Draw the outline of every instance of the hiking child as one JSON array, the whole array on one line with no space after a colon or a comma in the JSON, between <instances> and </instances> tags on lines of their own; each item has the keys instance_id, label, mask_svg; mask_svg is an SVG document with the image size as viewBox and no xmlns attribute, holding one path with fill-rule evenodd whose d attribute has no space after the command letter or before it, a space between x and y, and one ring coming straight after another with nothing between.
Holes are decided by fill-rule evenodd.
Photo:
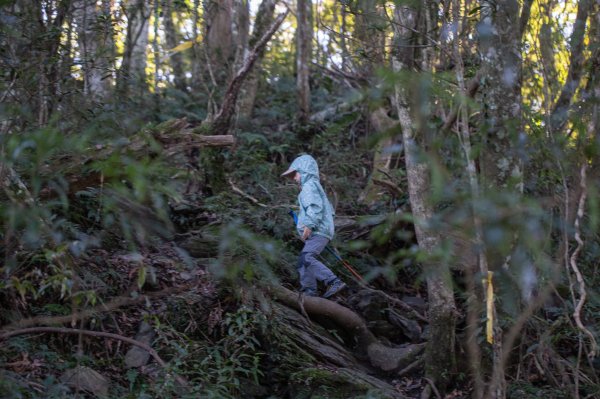
<instances>
[{"instance_id":1,"label":"hiking child","mask_svg":"<svg viewBox=\"0 0 600 399\"><path fill-rule=\"evenodd\" d=\"M302 292L307 296L317 296L317 280L325 283L328 287L322 297L329 298L341 290L346 286L332 271L316 258L325 248L334 235L334 211L320 183L319 172L316 160L311 155L302 155L294 160L288 169L281 175L292 179L299 184L301 190L298 196L299 212L296 228L304 244L303 248L300 254L297 266Z\"/></svg>"}]
</instances>

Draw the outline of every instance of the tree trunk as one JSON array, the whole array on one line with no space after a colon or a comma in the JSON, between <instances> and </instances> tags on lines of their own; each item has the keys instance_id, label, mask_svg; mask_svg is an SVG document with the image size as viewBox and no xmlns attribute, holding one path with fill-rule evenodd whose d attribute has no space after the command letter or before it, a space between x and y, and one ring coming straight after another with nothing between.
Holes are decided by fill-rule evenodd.
<instances>
[{"instance_id":1,"label":"tree trunk","mask_svg":"<svg viewBox=\"0 0 600 399\"><path fill-rule=\"evenodd\" d=\"M296 57L297 59L296 71L297 75L296 79L298 106L298 113L297 115L299 123L304 124L308 121L310 112L310 65L312 58L312 39L313 35L312 18L312 0L297 0L297 7Z\"/></svg>"},{"instance_id":2,"label":"tree trunk","mask_svg":"<svg viewBox=\"0 0 600 399\"><path fill-rule=\"evenodd\" d=\"M372 76L374 67L383 65L385 58L385 29L382 28L387 25L383 9L378 9L376 0L358 0L356 9L353 10L355 15L354 36L356 43L359 47L355 49L355 70L365 78L368 79Z\"/></svg>"},{"instance_id":3,"label":"tree trunk","mask_svg":"<svg viewBox=\"0 0 600 399\"><path fill-rule=\"evenodd\" d=\"M239 110L240 116L247 118L251 118L259 83L259 77L262 59L264 55L264 49L261 49L260 53L241 90L242 95L239 104ZM257 13L251 38L249 42L249 47L253 48L258 40L263 36L266 31L271 25L273 20L275 5L275 0L263 0L260 5Z\"/></svg>"},{"instance_id":4,"label":"tree trunk","mask_svg":"<svg viewBox=\"0 0 600 399\"><path fill-rule=\"evenodd\" d=\"M384 66L385 58L385 36L383 27L389 25L382 15L384 11L379 9L375 0L358 0L355 12L354 37L360 47L353 65L361 77L368 81L373 81L373 70L379 66ZM390 137L378 142L374 152L371 176L367 185L358 198L361 203L370 204L378 198L378 188L375 182L379 180L388 181L386 174L390 169L392 159L395 154L388 150L396 142L396 138ZM387 110L383 106L368 114L368 119L376 134L382 133L393 128L398 123L387 116ZM409 47L404 47L402 50L398 49L397 56L405 57L407 53L413 54L408 51ZM408 40L413 33L403 35L403 40ZM411 11L408 15L414 15Z\"/></svg>"},{"instance_id":5,"label":"tree trunk","mask_svg":"<svg viewBox=\"0 0 600 399\"><path fill-rule=\"evenodd\" d=\"M107 15L105 8L99 8L95 0L74 0L73 5L73 17L77 27L77 36L80 56L82 61L82 67L84 83L84 95L89 99L101 101L108 97L112 83L109 57L113 52L111 48L112 42L112 29L110 12Z\"/></svg>"},{"instance_id":6,"label":"tree trunk","mask_svg":"<svg viewBox=\"0 0 600 399\"><path fill-rule=\"evenodd\" d=\"M516 144L522 131L521 124L521 78L522 72L519 27L519 3L515 0L504 0L496 1L481 0L481 20L479 24L480 49L482 66L484 70L482 88L483 95L484 129L487 141L481 161L485 188L506 188L522 191L522 167L516 152Z\"/></svg>"},{"instance_id":7,"label":"tree trunk","mask_svg":"<svg viewBox=\"0 0 600 399\"><path fill-rule=\"evenodd\" d=\"M379 188L375 182L379 180L388 181L386 173L390 171L392 164L392 157L397 154L391 148L398 140L394 137L389 138L379 141L375 150L372 172L366 187L359 197L359 202L369 204L376 200L379 196ZM398 121L391 118L387 115L387 111L384 107L380 107L370 114L370 120L371 124L374 128L376 133L381 133L389 131L397 126Z\"/></svg>"},{"instance_id":8,"label":"tree trunk","mask_svg":"<svg viewBox=\"0 0 600 399\"><path fill-rule=\"evenodd\" d=\"M145 72L147 60L147 48L149 37L149 20L151 12L149 4L146 0L133 0L127 8L127 16L128 20L125 47L122 63L119 75L119 88L122 93L127 93L131 87L136 87L140 94L147 89L146 72Z\"/></svg>"},{"instance_id":9,"label":"tree trunk","mask_svg":"<svg viewBox=\"0 0 600 399\"><path fill-rule=\"evenodd\" d=\"M429 306L430 337L427 344L425 357L426 373L443 392L451 380L451 375L455 370L455 357L454 353L456 314L452 278L449 265L439 261L427 260L423 265L426 278ZM403 136L409 196L413 216L415 220L415 232L420 249L432 257L442 244L441 236L428 226L434 214L429 199L429 191L430 185L429 176L430 172L426 163L422 160L421 147L417 144L413 130L413 123L403 91L399 86L396 90L395 103L398 114ZM400 65L396 60L393 65L396 70L401 70Z\"/></svg>"},{"instance_id":10,"label":"tree trunk","mask_svg":"<svg viewBox=\"0 0 600 399\"><path fill-rule=\"evenodd\" d=\"M203 45L199 43L198 39L199 35L200 13L199 14L200 0L193 0L192 21L192 33L193 41L191 65L191 72L192 78L190 83L192 95L199 93L202 88L201 82L203 82L203 67L202 57Z\"/></svg>"},{"instance_id":11,"label":"tree trunk","mask_svg":"<svg viewBox=\"0 0 600 399\"><path fill-rule=\"evenodd\" d=\"M233 5L235 0L209 0L206 5L204 17L205 23L205 40L206 50L208 54L208 62L207 67L211 69L208 71L210 76L214 77L214 83L217 90L222 89L227 83L233 64L234 51L232 35Z\"/></svg>"},{"instance_id":12,"label":"tree trunk","mask_svg":"<svg viewBox=\"0 0 600 399\"><path fill-rule=\"evenodd\" d=\"M168 49L172 49L179 45L180 38L180 34L178 31L173 18L173 14L176 10L174 0L165 0L164 7L164 20L165 38ZM187 93L187 83L184 70L183 61L183 56L181 52L177 52L169 58L168 64L171 66L173 75L173 82L176 89Z\"/></svg>"},{"instance_id":13,"label":"tree trunk","mask_svg":"<svg viewBox=\"0 0 600 399\"><path fill-rule=\"evenodd\" d=\"M580 0L578 6L577 14L570 40L570 49L571 49L569 69L567 79L563 87L559 97L552 111L550 119L550 133L555 134L564 126L568 119L568 112L575 94L580 85L584 55L583 51L586 26L589 10L592 4L592 0Z\"/></svg>"},{"instance_id":14,"label":"tree trunk","mask_svg":"<svg viewBox=\"0 0 600 399\"><path fill-rule=\"evenodd\" d=\"M481 19L478 27L480 52L483 75L482 91L483 95L483 130L485 141L480 162L483 180L483 190L489 194L496 190L502 190L510 194L518 196L522 193L523 185L522 164L518 154L519 137L522 133L521 109L521 81L522 71L520 26L519 19L519 3L515 0L507 0L495 1L481 0ZM493 369L491 379L487 390L486 397L497 399L506 397L506 383L502 364L503 351L511 348L502 348L502 331L494 317L492 357ZM489 268L492 272L498 270L510 260L509 256L515 245L510 245L493 255L487 254L490 261Z\"/></svg>"},{"instance_id":15,"label":"tree trunk","mask_svg":"<svg viewBox=\"0 0 600 399\"><path fill-rule=\"evenodd\" d=\"M453 284L449 265L429 258L423 265L427 286L429 306L430 336L427 346L425 359L426 373L443 392L451 380L451 375L455 370L455 354L454 350L455 340L456 309L453 293ZM429 177L430 172L427 164L423 159L423 149L427 143L419 143L413 128L414 122L411 116L406 93L398 84L395 91L394 102L402 131L410 203L415 222L415 233L420 249L433 258L435 252L442 244L441 236L429 225L434 213L429 197L430 184ZM395 46L407 41L412 32L411 26L416 26L416 12L407 6L396 8L394 15L395 22L394 39ZM393 69L397 72L407 69L407 65L395 56L393 60ZM394 48L395 52L401 52L399 48ZM421 141L425 135L421 134Z\"/></svg>"},{"instance_id":16,"label":"tree trunk","mask_svg":"<svg viewBox=\"0 0 600 399\"><path fill-rule=\"evenodd\" d=\"M232 36L232 44L234 48L234 60L232 74L236 72L243 64L244 60L247 55L248 51L249 30L250 26L249 21L250 17L250 13L248 0L234 0L232 10L232 22L231 26Z\"/></svg>"}]
</instances>

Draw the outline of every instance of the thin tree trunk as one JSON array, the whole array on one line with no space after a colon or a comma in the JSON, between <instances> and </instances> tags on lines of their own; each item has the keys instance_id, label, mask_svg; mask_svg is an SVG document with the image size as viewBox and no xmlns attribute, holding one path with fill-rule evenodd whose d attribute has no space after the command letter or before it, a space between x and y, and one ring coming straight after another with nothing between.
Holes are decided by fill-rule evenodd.
<instances>
[{"instance_id":1,"label":"thin tree trunk","mask_svg":"<svg viewBox=\"0 0 600 399\"><path fill-rule=\"evenodd\" d=\"M354 60L354 65L361 77L367 81L373 80L373 72L376 67L384 66L385 56L385 36L380 28L387 22L382 15L382 11L377 8L377 2L373 0L359 0L355 11L354 37L362 47L358 53L358 57ZM391 167L391 161L395 154L390 149L397 140L393 137L378 141L374 154L371 176L367 185L359 197L359 202L369 204L378 198L378 186L374 183L379 180L388 181L387 173ZM376 109L367 116L375 134L380 134L393 128L395 123L391 122L387 116L387 111L384 106ZM415 23L416 14L410 10L402 17L408 20L403 21L413 28L417 27ZM396 48L396 57L406 58L408 47ZM409 40L412 35L411 30L402 36L396 35L395 41L402 40ZM412 59L412 51L409 55ZM411 63L404 63L405 66Z\"/></svg>"},{"instance_id":2,"label":"thin tree trunk","mask_svg":"<svg viewBox=\"0 0 600 399\"><path fill-rule=\"evenodd\" d=\"M571 52L570 57L571 62L569 68L567 79L563 87L560 95L552 111L550 122L550 130L553 134L558 132L568 120L568 112L572 102L573 97L580 84L584 57L583 50L586 24L592 0L579 0L577 15L570 41Z\"/></svg>"},{"instance_id":3,"label":"thin tree trunk","mask_svg":"<svg viewBox=\"0 0 600 399\"><path fill-rule=\"evenodd\" d=\"M455 338L456 310L453 292L453 284L449 265L442 262L429 259L423 265L427 286L429 306L430 334L425 357L426 375L433 380L440 390L445 390L455 369L455 356L454 352ZM430 225L434 213L429 197L430 184L429 177L430 171L422 155L425 143L418 143L405 91L397 84L393 99L402 132L410 204L415 223L415 231L419 247L427 254L432 256L442 243L440 235ZM412 33L411 26L416 26L416 12L408 6L396 8L394 15L395 24L394 29L395 57L393 57L393 68L395 72L405 71L408 66L398 56L401 52L399 45L406 42ZM411 62L409 56L403 59ZM425 135L421 134L421 141Z\"/></svg>"},{"instance_id":4,"label":"thin tree trunk","mask_svg":"<svg viewBox=\"0 0 600 399\"><path fill-rule=\"evenodd\" d=\"M149 37L149 19L151 11L147 0L133 0L127 9L127 16L128 20L126 41L124 54L120 71L119 72L119 88L122 93L127 93L130 87L136 87L140 93L147 89L146 73L147 55L147 48Z\"/></svg>"},{"instance_id":5,"label":"thin tree trunk","mask_svg":"<svg viewBox=\"0 0 600 399\"><path fill-rule=\"evenodd\" d=\"M297 0L297 26L296 39L297 65L296 71L297 75L296 79L298 106L298 120L302 125L308 121L310 114L310 65L312 58L312 39L313 35L312 18L312 0Z\"/></svg>"},{"instance_id":6,"label":"thin tree trunk","mask_svg":"<svg viewBox=\"0 0 600 399\"><path fill-rule=\"evenodd\" d=\"M349 54L348 47L346 41L346 36L348 31L347 28L347 13L345 4L341 3L335 3L340 5L341 20L340 45L342 54L341 67L342 71L346 72L348 68L348 64Z\"/></svg>"},{"instance_id":7,"label":"thin tree trunk","mask_svg":"<svg viewBox=\"0 0 600 399\"><path fill-rule=\"evenodd\" d=\"M385 140L380 140L375 148L372 171L366 187L357 199L361 203L369 204L378 199L380 188L375 182L379 180L388 181L387 173L392 168L392 159L396 154L391 148L397 141L397 137L391 137ZM388 132L398 125L398 121L391 118L387 115L387 111L385 107L380 107L370 114L370 122L377 134Z\"/></svg>"},{"instance_id":8,"label":"thin tree trunk","mask_svg":"<svg viewBox=\"0 0 600 399\"><path fill-rule=\"evenodd\" d=\"M423 265L426 278L429 306L430 337L427 343L425 359L426 375L433 380L440 390L444 390L451 380L451 376L455 368L455 357L454 353L455 337L456 311L453 293L453 284L449 266L439 261L427 260ZM435 252L442 244L441 236L428 226L433 216L433 210L429 202L429 192L430 186L428 165L422 160L421 150L415 139L415 134L413 130L413 123L406 100L401 88L397 86L395 98L395 104L402 130L409 195L412 213L415 220L415 232L420 249L425 253L433 257ZM402 69L399 62L394 60L394 69L398 71Z\"/></svg>"},{"instance_id":9,"label":"thin tree trunk","mask_svg":"<svg viewBox=\"0 0 600 399\"><path fill-rule=\"evenodd\" d=\"M192 32L193 37L192 58L192 74L191 85L192 93L199 93L201 89L201 82L203 81L202 70L202 63L201 58L202 45L199 44L198 39L198 29L200 21L199 9L200 5L200 0L193 0L193 8L192 15L193 13Z\"/></svg>"},{"instance_id":10,"label":"thin tree trunk","mask_svg":"<svg viewBox=\"0 0 600 399\"><path fill-rule=\"evenodd\" d=\"M523 187L522 163L518 154L518 144L522 129L521 81L522 71L521 48L521 30L519 20L519 3L515 0L507 0L495 1L481 0L481 17L479 25L480 49L484 77L482 87L483 99L484 132L487 140L480 162L483 180L483 189L489 193L499 189L513 195L521 195ZM506 381L502 365L503 351L511 349L502 347L502 331L496 320L493 330L492 358L493 370L486 397L497 399L506 398ZM492 272L508 266L510 254L514 249L514 243L500 253L496 253L493 257L488 254L490 261L489 267ZM488 314L488 317L496 318L494 314Z\"/></svg>"},{"instance_id":11,"label":"thin tree trunk","mask_svg":"<svg viewBox=\"0 0 600 399\"><path fill-rule=\"evenodd\" d=\"M259 85L259 78L261 70L261 65L264 54L264 49L261 50L253 68L250 72L241 90L242 95L239 102L239 115L245 118L251 118ZM265 31L272 25L275 7L275 0L263 0L260 5L257 14L249 44L250 48L254 47L257 41L263 36Z\"/></svg>"},{"instance_id":12,"label":"thin tree trunk","mask_svg":"<svg viewBox=\"0 0 600 399\"><path fill-rule=\"evenodd\" d=\"M522 167L515 150L518 137L522 132L521 123L521 78L522 72L519 23L518 17L519 7L517 0L503 0L497 1L481 0L481 20L479 26L480 47L482 66L484 70L482 91L485 95L483 102L487 143L481 165L487 188L495 187L514 189L521 192L522 186Z\"/></svg>"},{"instance_id":13,"label":"thin tree trunk","mask_svg":"<svg viewBox=\"0 0 600 399\"><path fill-rule=\"evenodd\" d=\"M249 43L250 13L248 0L233 0L231 29L232 33L232 44L234 48L234 59L232 73L234 73L243 65L244 59L247 56Z\"/></svg>"},{"instance_id":14,"label":"thin tree trunk","mask_svg":"<svg viewBox=\"0 0 600 399\"><path fill-rule=\"evenodd\" d=\"M164 20L165 38L168 49L172 49L179 45L180 35L178 31L173 18L174 8L174 0L165 0L164 5ZM184 70L183 61L183 56L180 51L169 57L168 64L171 66L172 70L175 88L183 92L187 92L187 83Z\"/></svg>"},{"instance_id":15,"label":"thin tree trunk","mask_svg":"<svg viewBox=\"0 0 600 399\"><path fill-rule=\"evenodd\" d=\"M84 95L89 98L101 101L109 96L111 85L111 79L106 77L111 73L109 68L110 64L108 56L112 53L110 46L111 45L110 32L106 31L111 29L110 14L106 15L104 10L99 8L95 0L75 0L73 3L73 14L74 20L77 26L77 38L82 65L84 84Z\"/></svg>"},{"instance_id":16,"label":"thin tree trunk","mask_svg":"<svg viewBox=\"0 0 600 399\"><path fill-rule=\"evenodd\" d=\"M355 50L356 55L354 63L356 69L364 78L369 79L373 73L374 67L383 65L385 50L385 36L383 27L386 21L382 14L383 10L378 9L377 0L358 0L356 3L356 9L352 11L355 13L354 34L353 36L356 41L359 48Z\"/></svg>"}]
</instances>

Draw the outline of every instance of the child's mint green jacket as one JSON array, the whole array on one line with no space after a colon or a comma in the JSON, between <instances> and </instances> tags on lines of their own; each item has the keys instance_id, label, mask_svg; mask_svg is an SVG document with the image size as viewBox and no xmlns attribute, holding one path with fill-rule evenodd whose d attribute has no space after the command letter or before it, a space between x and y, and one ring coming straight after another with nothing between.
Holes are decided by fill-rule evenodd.
<instances>
[{"instance_id":1,"label":"child's mint green jacket","mask_svg":"<svg viewBox=\"0 0 600 399\"><path fill-rule=\"evenodd\" d=\"M299 207L299 211L297 229L301 237L305 226L311 229L314 234L326 237L331 240L334 235L334 210L326 195L320 183L319 172L318 166L316 161L311 155L302 155L293 161L288 170L295 170L301 175L301 191L298 197Z\"/></svg>"}]
</instances>

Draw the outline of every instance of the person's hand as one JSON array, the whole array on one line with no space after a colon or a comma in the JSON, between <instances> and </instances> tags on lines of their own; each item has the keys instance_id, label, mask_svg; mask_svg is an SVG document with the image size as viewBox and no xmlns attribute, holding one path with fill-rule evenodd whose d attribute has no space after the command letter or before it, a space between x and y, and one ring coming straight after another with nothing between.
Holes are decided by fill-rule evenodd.
<instances>
[{"instance_id":1,"label":"person's hand","mask_svg":"<svg viewBox=\"0 0 600 399\"><path fill-rule=\"evenodd\" d=\"M312 230L309 228L308 227L304 227L304 229L302 237L301 236L302 241L306 241L310 236L312 234Z\"/></svg>"}]
</instances>

